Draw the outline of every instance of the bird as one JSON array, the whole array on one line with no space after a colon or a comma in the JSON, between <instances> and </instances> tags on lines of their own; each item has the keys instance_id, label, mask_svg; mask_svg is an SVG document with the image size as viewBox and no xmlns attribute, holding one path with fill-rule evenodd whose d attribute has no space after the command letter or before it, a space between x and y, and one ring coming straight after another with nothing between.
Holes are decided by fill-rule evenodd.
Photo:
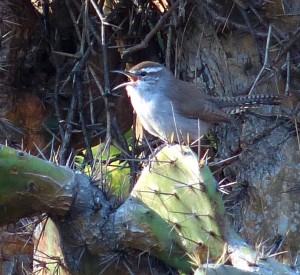
<instances>
[{"instance_id":1,"label":"bird","mask_svg":"<svg viewBox=\"0 0 300 275\"><path fill-rule=\"evenodd\" d=\"M177 79L169 69L159 63L150 61L144 61L132 67L129 71L115 70L114 72L126 75L130 81L119 84L112 90L117 90L125 86L132 105L144 128L151 134L167 142L174 141L186 143L197 140L207 133L212 126L217 123L231 123L230 114L236 113L247 108L258 106L262 104L271 105L276 105L280 104L280 97L271 95L255 95L231 97L214 97L207 94L198 88L195 84Z\"/></svg>"}]
</instances>

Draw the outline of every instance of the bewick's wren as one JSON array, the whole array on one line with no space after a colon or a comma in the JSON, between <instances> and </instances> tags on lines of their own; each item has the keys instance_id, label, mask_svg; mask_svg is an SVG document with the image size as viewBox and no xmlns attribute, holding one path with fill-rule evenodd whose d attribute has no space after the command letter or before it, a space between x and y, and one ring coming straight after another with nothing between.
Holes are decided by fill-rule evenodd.
<instances>
[{"instance_id":1,"label":"bewick's wren","mask_svg":"<svg viewBox=\"0 0 300 275\"><path fill-rule=\"evenodd\" d=\"M126 75L131 81L123 83L114 88L114 90L125 86L133 107L143 126L149 133L164 140L178 139L182 141L196 140L206 133L214 123L226 123L230 122L228 114L235 113L237 108L241 109L259 104L266 104L271 105L280 104L277 96L261 95L230 97L219 98L210 96L196 87L193 83L185 82L175 78L171 72L164 66L154 62L146 61L135 66L128 71L113 71Z\"/></svg>"}]
</instances>

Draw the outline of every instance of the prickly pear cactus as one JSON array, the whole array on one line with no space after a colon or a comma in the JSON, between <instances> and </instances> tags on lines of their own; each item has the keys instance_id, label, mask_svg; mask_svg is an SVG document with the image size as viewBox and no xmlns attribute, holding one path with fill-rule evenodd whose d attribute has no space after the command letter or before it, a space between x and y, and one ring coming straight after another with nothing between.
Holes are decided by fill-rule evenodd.
<instances>
[{"instance_id":1,"label":"prickly pear cactus","mask_svg":"<svg viewBox=\"0 0 300 275\"><path fill-rule=\"evenodd\" d=\"M122 237L128 242L135 243L133 247L147 251L174 267L185 272L190 272L192 267L186 264L192 262L200 267L208 262L223 264L228 256L234 266L242 270L265 274L269 273L276 274L294 274L293 270L288 266L280 263L273 259L265 259L256 251L251 248L231 227L226 215L221 196L217 189L217 184L208 167L204 165L204 161L199 162L196 155L187 147L177 145L175 146L166 146L153 157L150 163L144 169L129 199L118 210L116 216L119 220ZM208 271L207 266L198 270L199 274L205 273L210 274L230 274L222 267L217 270L213 267ZM143 209L140 215L136 214L138 209ZM142 238L135 238L137 234ZM190 258L186 257L187 253Z\"/></svg>"},{"instance_id":2,"label":"prickly pear cactus","mask_svg":"<svg viewBox=\"0 0 300 275\"><path fill-rule=\"evenodd\" d=\"M140 200L169 224L170 231L175 231L179 235L182 245L188 253L196 255L202 262L206 262L207 258L215 259L221 255L224 248L224 241L220 229L219 218L224 215L224 209L220 194L217 191L217 183L206 166L200 166L196 155L187 147L177 145L175 146L166 146L155 156L144 170L135 187L132 193L132 197Z\"/></svg>"}]
</instances>

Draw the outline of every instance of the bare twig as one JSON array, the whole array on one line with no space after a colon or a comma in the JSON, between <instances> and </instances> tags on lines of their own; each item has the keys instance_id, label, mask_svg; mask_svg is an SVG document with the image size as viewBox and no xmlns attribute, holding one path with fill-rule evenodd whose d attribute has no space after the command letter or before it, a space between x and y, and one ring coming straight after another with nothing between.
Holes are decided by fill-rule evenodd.
<instances>
[{"instance_id":1,"label":"bare twig","mask_svg":"<svg viewBox=\"0 0 300 275\"><path fill-rule=\"evenodd\" d=\"M228 21L228 18L220 15L208 5L203 2L205 9L211 16L214 20L217 20L224 23L225 25L225 23L230 26L232 26L238 29L244 30L245 31L249 31L249 29L248 27L244 25L239 23L232 20ZM263 32L257 32L255 33L257 36L264 37L265 37L265 33Z\"/></svg>"},{"instance_id":2,"label":"bare twig","mask_svg":"<svg viewBox=\"0 0 300 275\"><path fill-rule=\"evenodd\" d=\"M260 61L262 60L263 52L261 47L259 47L256 37L256 36L252 27L250 21L246 12L245 13L245 9L238 6L238 8L244 19L250 33L257 49L259 55ZM240 2L240 1L235 0L235 1Z\"/></svg>"},{"instance_id":3,"label":"bare twig","mask_svg":"<svg viewBox=\"0 0 300 275\"><path fill-rule=\"evenodd\" d=\"M165 59L166 67L169 69L171 69L171 48L172 42L171 44L172 39L173 29L172 25L170 24L168 28L167 40L166 55L166 61ZM173 16L175 16L174 14Z\"/></svg>"},{"instance_id":4,"label":"bare twig","mask_svg":"<svg viewBox=\"0 0 300 275\"><path fill-rule=\"evenodd\" d=\"M291 74L291 66L290 51L287 52L286 63L286 84L285 91L285 95L289 95L290 80Z\"/></svg>"},{"instance_id":5,"label":"bare twig","mask_svg":"<svg viewBox=\"0 0 300 275\"><path fill-rule=\"evenodd\" d=\"M102 154L106 153L106 158L108 161L110 157L110 153L111 137L111 116L109 108L109 103L108 98L101 84L101 83L92 67L89 64L88 68L100 92L103 98L106 109L106 123L107 123L106 127L106 131L105 146L103 150L101 150L101 153L100 158L102 158ZM101 168L101 176L102 174L102 169L104 168ZM105 168L106 170L107 168L107 164Z\"/></svg>"},{"instance_id":6,"label":"bare twig","mask_svg":"<svg viewBox=\"0 0 300 275\"><path fill-rule=\"evenodd\" d=\"M106 41L106 34L105 25L108 25L106 18L101 11L97 5L94 0L90 0L101 22L101 31L100 29L101 35L102 55L103 63L104 85L104 90L102 87L96 75L94 70L89 65L89 69L95 81L97 86L103 97L106 109L106 133L105 144L106 144L104 152L106 153L106 159L108 160L110 156L110 147L112 139L111 134L111 119L110 104L107 95L111 94L110 93L110 87L109 70L108 47Z\"/></svg>"},{"instance_id":7,"label":"bare twig","mask_svg":"<svg viewBox=\"0 0 300 275\"><path fill-rule=\"evenodd\" d=\"M300 39L300 28L299 26L293 34L292 33L291 39L288 40L288 42L284 47L284 48L280 54L276 59L275 64L280 60L281 60L282 57L286 55L286 53L290 50L292 46L294 46L296 42Z\"/></svg>"},{"instance_id":8,"label":"bare twig","mask_svg":"<svg viewBox=\"0 0 300 275\"><path fill-rule=\"evenodd\" d=\"M123 152L126 152L125 157L130 155L127 142L121 132L119 127L115 115L111 111L111 105L108 96L110 93L109 65L108 52L108 48L106 38L105 26L114 26L109 23L107 17L103 15L99 8L96 4L94 0L90 0L101 22L101 34L102 56L103 60L104 80L105 87L103 89L93 69L89 65L89 69L103 97L105 104L107 112L107 126L106 139L105 143L107 146L107 160L109 157L109 152L110 144L112 140L111 132L114 131L114 137L121 147ZM135 163L128 161L131 171L134 171Z\"/></svg>"},{"instance_id":9,"label":"bare twig","mask_svg":"<svg viewBox=\"0 0 300 275\"><path fill-rule=\"evenodd\" d=\"M55 51L53 49L52 53L55 54L60 55L66 57L73 58L78 60L82 57L81 56L77 54L73 54L65 52Z\"/></svg>"},{"instance_id":10,"label":"bare twig","mask_svg":"<svg viewBox=\"0 0 300 275\"><path fill-rule=\"evenodd\" d=\"M65 165L68 158L70 139L71 141L72 130L72 126L71 122L73 121L77 103L77 89L75 88L74 87L71 102L66 121L67 121L65 128L64 134L62 140L61 149L59 153L59 164L61 165ZM74 81L76 86L78 81L78 80L76 76L74 76ZM60 128L62 128L61 126L60 124Z\"/></svg>"},{"instance_id":11,"label":"bare twig","mask_svg":"<svg viewBox=\"0 0 300 275\"><path fill-rule=\"evenodd\" d=\"M44 148L43 150L39 148L39 147L33 140L33 144L37 151L38 151L38 155L36 156L40 156L43 158L41 159L47 160L47 159L44 154L44 152L43 154ZM48 143L47 147L49 145Z\"/></svg>"},{"instance_id":12,"label":"bare twig","mask_svg":"<svg viewBox=\"0 0 300 275\"><path fill-rule=\"evenodd\" d=\"M108 47L106 42L106 38L105 25L110 25L106 20L106 18L101 12L94 0L90 0L98 16L101 21L101 36L102 54L103 62L104 78L104 82L105 86L104 87L105 95L110 94L110 88L109 69L108 49Z\"/></svg>"},{"instance_id":13,"label":"bare twig","mask_svg":"<svg viewBox=\"0 0 300 275\"><path fill-rule=\"evenodd\" d=\"M255 87L261 76L264 71L270 67L269 57L269 53L270 41L272 30L272 25L270 24L269 26L267 39L265 51L264 63L254 82L249 92L249 95L251 95Z\"/></svg>"},{"instance_id":14,"label":"bare twig","mask_svg":"<svg viewBox=\"0 0 300 275\"><path fill-rule=\"evenodd\" d=\"M66 5L68 10L73 23L73 25L75 29L78 39L81 40L81 33L79 29L79 26L78 26L76 18L72 9L70 5L69 1L66 0L64 1Z\"/></svg>"},{"instance_id":15,"label":"bare twig","mask_svg":"<svg viewBox=\"0 0 300 275\"><path fill-rule=\"evenodd\" d=\"M125 56L132 53L140 50L146 48L148 44L151 39L159 30L167 19L177 7L179 4L181 0L177 0L170 8L159 20L152 30L147 34L142 42L137 45L134 46L127 49L122 52L122 55ZM90 0L92 1L94 0Z\"/></svg>"},{"instance_id":16,"label":"bare twig","mask_svg":"<svg viewBox=\"0 0 300 275\"><path fill-rule=\"evenodd\" d=\"M181 57L183 56L182 51L185 39L184 40L187 31L188 25L191 20L193 12L194 12L196 7L194 6L190 12L185 24L184 28L181 35L181 40L180 45L178 51L179 51L178 56ZM178 59L176 61L180 63ZM176 68L178 67L176 63Z\"/></svg>"},{"instance_id":17,"label":"bare twig","mask_svg":"<svg viewBox=\"0 0 300 275\"><path fill-rule=\"evenodd\" d=\"M61 74L61 69L60 69L56 58L54 58L56 69L55 82L54 99L54 104L55 114L58 121L60 121L62 120L62 116L61 111L59 107L59 86L59 81ZM61 140L63 139L64 135L64 129L59 124L59 133ZM47 127L46 129L48 129ZM55 136L54 134L53 136Z\"/></svg>"},{"instance_id":18,"label":"bare twig","mask_svg":"<svg viewBox=\"0 0 300 275\"><path fill-rule=\"evenodd\" d=\"M250 4L249 7L251 10L255 15L263 26L266 28L268 27L268 23L264 20L254 7ZM284 36L283 34L279 32L279 30L274 27L275 28L275 32L274 30L272 35L280 44L281 40L285 37Z\"/></svg>"},{"instance_id":19,"label":"bare twig","mask_svg":"<svg viewBox=\"0 0 300 275\"><path fill-rule=\"evenodd\" d=\"M223 33L225 29L230 17L235 6L235 4L234 2L230 10L225 22L221 32Z\"/></svg>"},{"instance_id":20,"label":"bare twig","mask_svg":"<svg viewBox=\"0 0 300 275\"><path fill-rule=\"evenodd\" d=\"M98 88L101 94L104 101L106 107L108 105L108 101L106 95L105 97L105 92L98 77L97 76L96 72L94 70L91 65L88 65L88 68Z\"/></svg>"},{"instance_id":21,"label":"bare twig","mask_svg":"<svg viewBox=\"0 0 300 275\"><path fill-rule=\"evenodd\" d=\"M91 148L90 139L88 133L84 116L83 111L83 103L82 84L82 79L80 78L76 86L78 97L78 107L81 125L83 137L84 137L84 143L85 141L87 155L88 163L92 163L93 159L93 156Z\"/></svg>"},{"instance_id":22,"label":"bare twig","mask_svg":"<svg viewBox=\"0 0 300 275\"><path fill-rule=\"evenodd\" d=\"M50 41L50 35L51 37L50 33L49 18L49 1L47 0L43 0L42 2L41 0L42 10L43 17L45 32L46 36L49 41Z\"/></svg>"},{"instance_id":23,"label":"bare twig","mask_svg":"<svg viewBox=\"0 0 300 275\"><path fill-rule=\"evenodd\" d=\"M295 118L294 123L295 123L295 127L297 138L298 144L299 152L300 154L300 140L299 131L298 127L297 118Z\"/></svg>"}]
</instances>

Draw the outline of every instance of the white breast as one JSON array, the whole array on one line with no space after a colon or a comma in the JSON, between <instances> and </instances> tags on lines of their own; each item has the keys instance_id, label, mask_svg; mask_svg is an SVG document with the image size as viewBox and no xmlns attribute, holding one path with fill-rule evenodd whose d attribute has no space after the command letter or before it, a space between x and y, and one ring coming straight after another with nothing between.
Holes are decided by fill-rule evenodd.
<instances>
[{"instance_id":1,"label":"white breast","mask_svg":"<svg viewBox=\"0 0 300 275\"><path fill-rule=\"evenodd\" d=\"M132 104L144 128L153 135L165 140L169 140L176 137L178 135L180 141L187 141L187 135L193 140L198 139L199 135L201 136L206 133L210 126L208 123L202 122L200 128L197 120L183 117L174 110L171 102L166 97L162 96L160 92L147 89L137 89L137 87L128 85L126 88ZM139 96L143 92L143 97Z\"/></svg>"},{"instance_id":2,"label":"white breast","mask_svg":"<svg viewBox=\"0 0 300 275\"><path fill-rule=\"evenodd\" d=\"M157 110L156 105L158 101L159 103L158 97L158 93L153 93L144 92L143 97L140 96L140 91L131 86L127 86L126 89L129 97L130 97L132 105L137 115L141 121L144 128L150 133L155 136L159 136L158 128L154 127L157 125L158 116L157 118Z\"/></svg>"}]
</instances>

